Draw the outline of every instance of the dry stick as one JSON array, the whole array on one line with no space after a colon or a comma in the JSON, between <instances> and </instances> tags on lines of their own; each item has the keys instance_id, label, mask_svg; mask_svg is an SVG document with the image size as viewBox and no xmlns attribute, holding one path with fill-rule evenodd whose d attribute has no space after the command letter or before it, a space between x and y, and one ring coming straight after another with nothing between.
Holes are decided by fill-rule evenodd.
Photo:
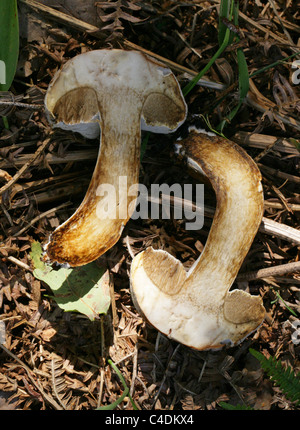
<instances>
[{"instance_id":1,"label":"dry stick","mask_svg":"<svg viewBox=\"0 0 300 430\"><path fill-rule=\"evenodd\" d=\"M249 81L250 89L246 97L246 102L253 107L259 111L264 113L273 109L278 109L277 105L265 97L259 92L254 83L250 77ZM273 115L281 122L300 130L300 122L293 117L285 116L274 111L272 111Z\"/></svg>"},{"instance_id":2,"label":"dry stick","mask_svg":"<svg viewBox=\"0 0 300 430\"><path fill-rule=\"evenodd\" d=\"M27 170L38 158L42 153L48 145L50 141L50 138L47 138L43 143L38 149L30 160L21 167L19 171L15 174L11 180L0 189L0 195L1 195L13 185Z\"/></svg>"},{"instance_id":3,"label":"dry stick","mask_svg":"<svg viewBox=\"0 0 300 430\"><path fill-rule=\"evenodd\" d=\"M259 229L260 232L266 234L273 236L273 235L281 239L288 241L297 245L300 245L300 231L294 228L289 226L272 220L265 217L263 217ZM152 196L148 196L148 200L153 203L157 204L161 204L164 198L167 202L170 198L170 203L174 206L184 206L185 214L190 211L189 215L197 213L200 214L204 212L204 215L208 217L213 218L215 212L214 208L207 206L204 208L198 206L191 201L180 198L179 197L169 196L162 194L160 198L156 198Z\"/></svg>"},{"instance_id":4,"label":"dry stick","mask_svg":"<svg viewBox=\"0 0 300 430\"><path fill-rule=\"evenodd\" d=\"M91 32L94 33L98 33L100 29L97 27L80 20L74 17L72 17L53 8L47 6L36 1L32 0L19 0L19 2L24 4L30 7L36 11L43 13L55 20L59 22L81 31Z\"/></svg>"},{"instance_id":5,"label":"dry stick","mask_svg":"<svg viewBox=\"0 0 300 430\"><path fill-rule=\"evenodd\" d=\"M296 212L300 211L300 205L298 204L294 204L287 202L286 201L286 205L283 204L278 202L269 201L265 201L264 204L265 207L278 209L282 209L287 210L292 212ZM288 207L286 207L287 204Z\"/></svg>"},{"instance_id":6,"label":"dry stick","mask_svg":"<svg viewBox=\"0 0 300 430\"><path fill-rule=\"evenodd\" d=\"M286 45L290 45L291 44L287 43L286 39L282 38L282 37L277 35L256 22L240 11L239 12L239 16L243 19L248 22L253 26L258 29L262 31L273 38L274 39L281 43Z\"/></svg>"},{"instance_id":7,"label":"dry stick","mask_svg":"<svg viewBox=\"0 0 300 430\"><path fill-rule=\"evenodd\" d=\"M252 271L247 273L238 275L237 277L237 281L249 281L264 278L270 277L278 275L283 275L289 273L296 272L300 272L300 261L296 262L294 262L276 266L268 268L260 269L256 271Z\"/></svg>"},{"instance_id":8,"label":"dry stick","mask_svg":"<svg viewBox=\"0 0 300 430\"><path fill-rule=\"evenodd\" d=\"M48 153L45 157L45 162L51 164L61 164L71 162L86 160L93 160L97 158L98 150L90 149L91 150L86 150L67 153L67 154L63 156L59 156L55 154ZM28 163L35 165L39 164L37 159L31 160L32 154L26 154L20 156L14 160L14 166L22 166ZM0 160L0 168L6 168L11 167L11 162L4 160Z\"/></svg>"},{"instance_id":9,"label":"dry stick","mask_svg":"<svg viewBox=\"0 0 300 430\"><path fill-rule=\"evenodd\" d=\"M299 184L300 182L300 177L282 172L276 169L264 165L260 163L258 163L258 167L264 172L272 176L276 176L282 179L291 181ZM300 209L300 205L296 205L299 206Z\"/></svg>"},{"instance_id":10,"label":"dry stick","mask_svg":"<svg viewBox=\"0 0 300 430\"><path fill-rule=\"evenodd\" d=\"M294 228L284 224L279 223L270 219L263 217L262 221L258 230L262 233L275 236L293 243L297 245L300 245L300 231Z\"/></svg>"},{"instance_id":11,"label":"dry stick","mask_svg":"<svg viewBox=\"0 0 300 430\"><path fill-rule=\"evenodd\" d=\"M62 204L57 207L52 208L49 210L45 212L40 214L31 220L29 224L28 222L28 225L24 227L17 232L12 235L15 237L19 236L21 235L33 225L37 222L43 218L56 211L71 204L70 202L67 202Z\"/></svg>"},{"instance_id":12,"label":"dry stick","mask_svg":"<svg viewBox=\"0 0 300 430\"><path fill-rule=\"evenodd\" d=\"M18 266L28 271L32 272L32 270L30 266L23 262L12 256L8 256L7 259Z\"/></svg>"},{"instance_id":13,"label":"dry stick","mask_svg":"<svg viewBox=\"0 0 300 430\"><path fill-rule=\"evenodd\" d=\"M280 24L280 22L287 28L292 31L300 33L300 26L291 22L287 21L281 17L280 20L276 17L275 16L273 20L275 21L275 22Z\"/></svg>"},{"instance_id":14,"label":"dry stick","mask_svg":"<svg viewBox=\"0 0 300 430\"><path fill-rule=\"evenodd\" d=\"M299 151L294 144L290 142L287 138L280 138L273 136L262 134L253 133L249 132L239 131L230 139L242 146L253 147L255 148L264 149L270 145L274 144L273 150L277 151L290 154L299 155Z\"/></svg>"},{"instance_id":15,"label":"dry stick","mask_svg":"<svg viewBox=\"0 0 300 430\"><path fill-rule=\"evenodd\" d=\"M65 198L65 197L69 198L70 195L77 195L85 192L88 187L88 183L84 184L83 182L75 181L73 183L61 185L54 187L50 190L39 192L34 193L30 191L29 198L33 199L36 204L42 204L51 203L61 198ZM23 198L18 198L10 204L12 209L13 209L18 207L23 204Z\"/></svg>"},{"instance_id":16,"label":"dry stick","mask_svg":"<svg viewBox=\"0 0 300 430\"><path fill-rule=\"evenodd\" d=\"M273 1L274 0L268 0L272 7L277 18L278 19L283 31L284 32L286 37L290 43L291 45L295 46L293 41L290 35L286 29L284 24L279 15L276 7Z\"/></svg>"}]
</instances>

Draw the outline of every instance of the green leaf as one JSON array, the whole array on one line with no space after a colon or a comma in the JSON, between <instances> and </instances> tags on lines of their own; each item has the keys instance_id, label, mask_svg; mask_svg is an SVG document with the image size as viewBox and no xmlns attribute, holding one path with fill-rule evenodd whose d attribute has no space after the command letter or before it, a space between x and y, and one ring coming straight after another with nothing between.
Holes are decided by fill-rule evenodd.
<instances>
[{"instance_id":1,"label":"green leaf","mask_svg":"<svg viewBox=\"0 0 300 430\"><path fill-rule=\"evenodd\" d=\"M10 87L14 78L17 65L19 49L19 29L17 5L17 0L1 0L0 3L0 91L7 91Z\"/></svg>"},{"instance_id":2,"label":"green leaf","mask_svg":"<svg viewBox=\"0 0 300 430\"><path fill-rule=\"evenodd\" d=\"M249 88L249 77L248 68L245 56L243 50L239 48L237 51L237 57L239 73L239 103L230 112L227 116L217 127L218 130L223 131L225 125L233 119L239 110L244 100L247 95Z\"/></svg>"},{"instance_id":3,"label":"green leaf","mask_svg":"<svg viewBox=\"0 0 300 430\"><path fill-rule=\"evenodd\" d=\"M56 269L42 261L42 256L43 252L41 244L33 241L30 254L34 267L33 273L36 278L46 283L51 289L55 297L53 297L59 306L65 311L77 311L87 316L90 320L94 320L100 314L106 314L110 305L109 282L109 273L105 269L100 267L94 262L79 267L71 268L60 267Z\"/></svg>"},{"instance_id":4,"label":"green leaf","mask_svg":"<svg viewBox=\"0 0 300 430\"><path fill-rule=\"evenodd\" d=\"M221 123L216 128L222 132L226 124L230 122L235 116L239 110L249 90L249 73L245 55L242 49L238 47L237 52L237 59L239 75L239 103L230 112L225 119L221 121ZM237 27L238 23L238 15L239 11L238 4L234 4L233 13L234 23ZM236 38L239 42L239 38L237 35Z\"/></svg>"},{"instance_id":5,"label":"green leaf","mask_svg":"<svg viewBox=\"0 0 300 430\"><path fill-rule=\"evenodd\" d=\"M183 89L182 92L184 96L185 97L186 97L188 93L192 90L199 80L201 79L214 63L219 56L220 56L227 46L228 44L230 33L230 31L227 27L225 34L224 39L221 45L218 50L203 69L202 69L200 73L193 78Z\"/></svg>"},{"instance_id":6,"label":"green leaf","mask_svg":"<svg viewBox=\"0 0 300 430\"><path fill-rule=\"evenodd\" d=\"M223 409L230 410L252 410L254 409L248 406L239 404L237 405L232 405L228 403L222 401L218 403Z\"/></svg>"},{"instance_id":7,"label":"green leaf","mask_svg":"<svg viewBox=\"0 0 300 430\"><path fill-rule=\"evenodd\" d=\"M291 401L296 402L297 405L300 405L300 379L299 374L295 374L290 366L285 369L281 361L282 360L276 360L276 358L271 356L267 358L260 352L253 349L249 348L250 353L259 361L263 369L268 375L273 383L280 387L280 388Z\"/></svg>"},{"instance_id":8,"label":"green leaf","mask_svg":"<svg viewBox=\"0 0 300 430\"><path fill-rule=\"evenodd\" d=\"M228 28L222 23L221 29L218 34L220 47L217 51L209 61L205 67L183 88L182 93L185 98L188 94L194 87L197 83L205 74L210 68L226 48L230 42L231 38L231 32L229 28ZM233 10L233 0L225 0L221 3L224 3L224 11L228 9L228 13L226 12L231 21Z\"/></svg>"},{"instance_id":9,"label":"green leaf","mask_svg":"<svg viewBox=\"0 0 300 430\"><path fill-rule=\"evenodd\" d=\"M219 46L221 46L224 40L227 28L228 28L224 23L223 19L231 20L232 16L233 0L221 0L219 14L219 19L218 38ZM235 34L231 33L229 39L228 44L231 44L233 41L234 35Z\"/></svg>"}]
</instances>

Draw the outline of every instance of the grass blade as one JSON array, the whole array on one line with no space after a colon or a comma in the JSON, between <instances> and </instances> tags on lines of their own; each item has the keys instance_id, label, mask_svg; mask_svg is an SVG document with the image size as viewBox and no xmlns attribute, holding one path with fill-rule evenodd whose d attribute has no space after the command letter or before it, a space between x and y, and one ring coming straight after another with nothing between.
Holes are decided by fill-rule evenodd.
<instances>
[{"instance_id":1,"label":"grass blade","mask_svg":"<svg viewBox=\"0 0 300 430\"><path fill-rule=\"evenodd\" d=\"M219 130L222 132L226 124L230 122L235 116L239 110L249 90L249 75L247 62L243 51L240 47L237 50L237 58L239 77L239 102L237 106L233 109L231 111L223 121L217 126L217 130ZM238 4L235 4L233 11L233 20L235 25L238 26L238 19L239 9ZM236 36L238 42L240 40L237 35L233 35L233 37Z\"/></svg>"},{"instance_id":2,"label":"grass blade","mask_svg":"<svg viewBox=\"0 0 300 430\"><path fill-rule=\"evenodd\" d=\"M219 17L219 25L218 36L219 46L221 46L225 37L226 32L227 28L223 20L226 19L230 21L232 16L233 0L222 0L220 4ZM231 33L228 43L231 44L233 40L235 34Z\"/></svg>"},{"instance_id":3,"label":"grass blade","mask_svg":"<svg viewBox=\"0 0 300 430\"><path fill-rule=\"evenodd\" d=\"M129 393L129 389L127 385L123 376L117 367L112 361L111 359L108 359L108 362L110 365L114 370L118 376L123 386L124 390L122 394L116 401L109 405L97 407L96 410L113 410L123 401L126 396L128 396L132 404L134 410L138 410L138 409L134 402Z\"/></svg>"}]
</instances>

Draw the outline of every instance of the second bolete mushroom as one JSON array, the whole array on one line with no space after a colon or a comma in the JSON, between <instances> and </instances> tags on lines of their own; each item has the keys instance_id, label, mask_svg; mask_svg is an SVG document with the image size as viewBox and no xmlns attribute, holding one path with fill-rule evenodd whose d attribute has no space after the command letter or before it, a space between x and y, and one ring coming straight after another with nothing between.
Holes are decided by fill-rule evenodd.
<instances>
[{"instance_id":1,"label":"second bolete mushroom","mask_svg":"<svg viewBox=\"0 0 300 430\"><path fill-rule=\"evenodd\" d=\"M214 219L203 251L189 271L185 270L181 262L165 251L149 248L133 257L131 269L131 291L134 303L142 315L157 329L172 339L198 350L214 349L219 348L226 344L235 345L258 327L263 322L265 311L260 296L254 296L242 290L236 289L229 291L258 230L263 214L263 191L259 169L247 153L237 145L223 138L202 133L192 132L187 138L177 143L189 167L207 176L215 190L217 203Z\"/></svg>"},{"instance_id":2,"label":"second bolete mushroom","mask_svg":"<svg viewBox=\"0 0 300 430\"><path fill-rule=\"evenodd\" d=\"M186 104L177 81L171 70L140 52L114 49L93 51L76 56L67 62L55 76L48 89L45 100L46 109L50 122L59 127L74 130L90 138L96 138L101 128L100 147L97 163L85 198L74 214L53 232L45 248L46 255L50 260L75 266L84 265L94 260L115 244L119 238L126 223L134 211L138 190L129 196L128 192L132 185L138 184L139 170L141 128L155 132L164 133L176 130L186 118L187 110ZM109 202L105 193L112 189L111 213L105 213L105 217L101 216L104 211L102 206ZM101 185L107 186L104 190Z\"/></svg>"}]
</instances>

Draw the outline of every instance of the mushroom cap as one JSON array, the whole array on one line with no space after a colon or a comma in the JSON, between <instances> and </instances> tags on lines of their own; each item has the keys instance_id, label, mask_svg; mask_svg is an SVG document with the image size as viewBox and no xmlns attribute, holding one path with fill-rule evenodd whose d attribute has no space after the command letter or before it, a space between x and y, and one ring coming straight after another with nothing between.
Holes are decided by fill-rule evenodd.
<instances>
[{"instance_id":1,"label":"mushroom cap","mask_svg":"<svg viewBox=\"0 0 300 430\"><path fill-rule=\"evenodd\" d=\"M88 138L96 138L100 132L100 123L101 109L106 105L102 101L109 98L118 116L118 105L122 102L122 98L134 94L143 102L141 121L142 129L157 133L168 133L175 130L185 121L187 113L187 107L179 85L171 70L150 57L138 51L126 51L117 49L105 50L92 51L78 55L69 61L57 72L49 86L45 99L46 113L49 121L53 126L78 132Z\"/></svg>"},{"instance_id":2,"label":"mushroom cap","mask_svg":"<svg viewBox=\"0 0 300 430\"><path fill-rule=\"evenodd\" d=\"M253 160L244 150L234 143L222 138L201 133L192 133L177 144L189 167L197 173L204 174L208 177L216 193L217 207L211 228L203 252L187 273L181 262L165 251L149 248L135 256L132 261L130 279L133 302L139 311L151 325L172 339L199 350L218 349L226 344L234 345L240 342L262 323L265 313L261 297L237 289L229 291L258 230L263 214L263 192L260 172Z\"/></svg>"}]
</instances>

